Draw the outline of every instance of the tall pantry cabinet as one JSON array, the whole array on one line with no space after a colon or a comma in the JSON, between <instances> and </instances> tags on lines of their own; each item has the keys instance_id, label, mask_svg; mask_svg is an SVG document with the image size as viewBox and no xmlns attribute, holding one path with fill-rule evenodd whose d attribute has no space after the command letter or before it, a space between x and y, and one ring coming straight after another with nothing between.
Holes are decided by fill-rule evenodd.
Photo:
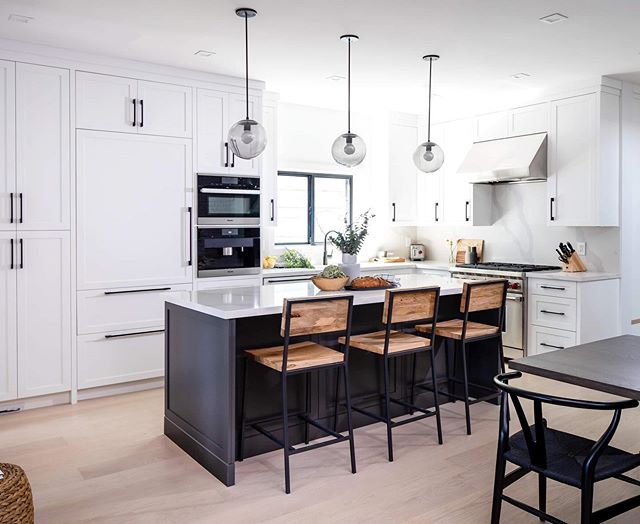
<instances>
[{"instance_id":1,"label":"tall pantry cabinet","mask_svg":"<svg viewBox=\"0 0 640 524\"><path fill-rule=\"evenodd\" d=\"M70 106L70 73L68 69L0 60L0 146L2 160L0 170L0 401L68 391L71 387L71 257L70 234L71 217Z\"/></svg>"}]
</instances>

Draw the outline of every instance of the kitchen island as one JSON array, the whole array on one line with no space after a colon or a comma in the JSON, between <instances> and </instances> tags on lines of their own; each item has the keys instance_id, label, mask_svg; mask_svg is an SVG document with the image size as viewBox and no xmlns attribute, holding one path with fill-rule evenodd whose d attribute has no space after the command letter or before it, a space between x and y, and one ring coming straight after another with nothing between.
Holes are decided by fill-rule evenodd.
<instances>
[{"instance_id":1,"label":"kitchen island","mask_svg":"<svg viewBox=\"0 0 640 524\"><path fill-rule=\"evenodd\" d=\"M321 292L310 282L295 282L285 284L221 289L193 292L191 300L172 299L165 304L165 404L164 433L199 463L229 487L235 483L235 461L242 402L239 375L244 364L243 350L282 344L280 329L283 299L348 292ZM266 369L253 369L246 391L247 418L274 416L267 428L277 433L282 428L279 373ZM353 403L380 412L381 370L376 364L377 360L365 352L352 350L349 365ZM427 275L409 274L400 276L400 284L403 288L437 286L441 288L439 320L458 317L463 282L459 280ZM354 296L352 334L381 330L385 290L351 292ZM332 422L335 403L335 370L319 370L311 374L309 386L313 397L311 416L328 425ZM498 351L495 342L478 342L469 353L469 381L488 386L498 371ZM406 398L409 394L412 367L410 358L396 358L391 367L392 395ZM259 433L248 430L245 439L244 452L247 457L276 449L276 445ZM304 411L304 375L289 377L289 407L294 412ZM290 437L293 444L304 441L304 425L290 423ZM427 376L430 361L425 353L418 356L418 381ZM436 366L439 377L445 375L445 359L443 350L436 352ZM336 348L337 338L331 334L318 337L319 343ZM432 393L422 392L415 400L428 406L432 403ZM354 427L370 424L372 420L353 413ZM337 430L344 430L345 418L341 410ZM394 416L405 414L403 406L394 406ZM311 432L311 439L322 435ZM440 386L446 391L446 383Z\"/></svg>"}]
</instances>

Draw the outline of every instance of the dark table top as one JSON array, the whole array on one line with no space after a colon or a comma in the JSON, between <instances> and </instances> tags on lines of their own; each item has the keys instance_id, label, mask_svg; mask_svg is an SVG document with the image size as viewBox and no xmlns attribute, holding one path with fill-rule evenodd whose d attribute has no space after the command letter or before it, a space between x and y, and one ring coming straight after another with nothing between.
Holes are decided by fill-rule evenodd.
<instances>
[{"instance_id":1,"label":"dark table top","mask_svg":"<svg viewBox=\"0 0 640 524\"><path fill-rule=\"evenodd\" d=\"M640 400L640 336L625 335L599 341L514 360L508 364L511 369L629 398Z\"/></svg>"}]
</instances>

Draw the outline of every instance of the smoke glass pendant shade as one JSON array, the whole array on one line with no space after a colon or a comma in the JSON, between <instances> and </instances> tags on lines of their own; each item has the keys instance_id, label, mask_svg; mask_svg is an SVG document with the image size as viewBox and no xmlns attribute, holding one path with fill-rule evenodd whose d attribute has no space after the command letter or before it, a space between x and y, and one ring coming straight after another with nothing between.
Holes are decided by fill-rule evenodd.
<instances>
[{"instance_id":1,"label":"smoke glass pendant shade","mask_svg":"<svg viewBox=\"0 0 640 524\"><path fill-rule=\"evenodd\" d=\"M352 167L361 163L366 155L366 146L362 138L353 133L344 133L337 137L333 143L332 148L332 156L336 162L347 167Z\"/></svg>"},{"instance_id":2,"label":"smoke glass pendant shade","mask_svg":"<svg viewBox=\"0 0 640 524\"><path fill-rule=\"evenodd\" d=\"M263 152L267 144L266 133L264 127L256 121L251 119L242 119L234 124L229 131L228 136L228 143L233 153L238 157L244 159L251 159L257 157Z\"/></svg>"},{"instance_id":3,"label":"smoke glass pendant shade","mask_svg":"<svg viewBox=\"0 0 640 524\"><path fill-rule=\"evenodd\" d=\"M431 173L437 171L442 167L444 160L444 153L441 147L430 140L419 145L416 149L413 155L413 160L416 167L421 171L427 173Z\"/></svg>"}]
</instances>

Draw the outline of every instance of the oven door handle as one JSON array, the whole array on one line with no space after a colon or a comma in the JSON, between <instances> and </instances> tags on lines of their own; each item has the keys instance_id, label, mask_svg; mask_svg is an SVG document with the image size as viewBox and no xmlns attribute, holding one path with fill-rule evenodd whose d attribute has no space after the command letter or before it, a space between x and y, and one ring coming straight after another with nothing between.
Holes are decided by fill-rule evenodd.
<instances>
[{"instance_id":1,"label":"oven door handle","mask_svg":"<svg viewBox=\"0 0 640 524\"><path fill-rule=\"evenodd\" d=\"M205 188L201 188L199 193L208 194L225 194L248 195L259 195L261 191L257 190L243 190L223 189Z\"/></svg>"},{"instance_id":2,"label":"oven door handle","mask_svg":"<svg viewBox=\"0 0 640 524\"><path fill-rule=\"evenodd\" d=\"M519 302L523 302L524 298L522 296L518 295L513 295L507 294L506 299L506 300L511 301Z\"/></svg>"}]
</instances>

